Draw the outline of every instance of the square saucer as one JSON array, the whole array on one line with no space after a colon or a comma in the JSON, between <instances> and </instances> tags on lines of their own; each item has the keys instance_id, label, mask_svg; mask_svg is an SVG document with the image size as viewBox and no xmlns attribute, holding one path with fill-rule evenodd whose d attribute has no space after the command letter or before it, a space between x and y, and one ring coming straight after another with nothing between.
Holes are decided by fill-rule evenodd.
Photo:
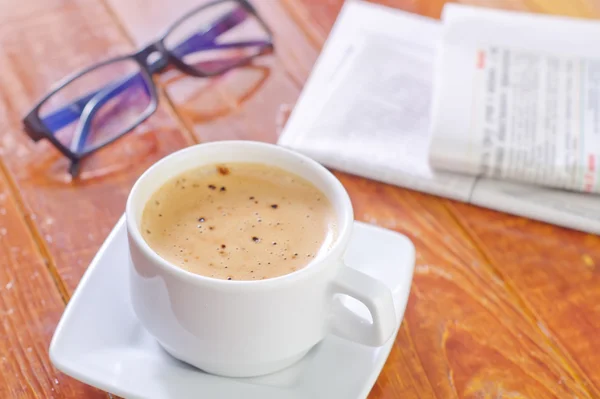
<instances>
[{"instance_id":1,"label":"square saucer","mask_svg":"<svg viewBox=\"0 0 600 399\"><path fill-rule=\"evenodd\" d=\"M354 343L332 335L328 336L297 363L279 372L265 376L250 378L226 378L208 374L175 359L165 352L148 332L141 326L134 313L129 299L128 246L124 216L119 221L98 252L75 291L56 329L50 347L50 357L53 364L64 373L85 383L126 398L195 398L297 399L310 398L350 399L367 397L388 356L403 317L409 293L415 261L415 250L409 239L400 234L355 221L351 242L344 258L347 265L380 280L392 290L397 319L397 326L393 337L384 346L373 348ZM365 306L348 296L344 305L366 320L371 320Z\"/></svg>"}]
</instances>

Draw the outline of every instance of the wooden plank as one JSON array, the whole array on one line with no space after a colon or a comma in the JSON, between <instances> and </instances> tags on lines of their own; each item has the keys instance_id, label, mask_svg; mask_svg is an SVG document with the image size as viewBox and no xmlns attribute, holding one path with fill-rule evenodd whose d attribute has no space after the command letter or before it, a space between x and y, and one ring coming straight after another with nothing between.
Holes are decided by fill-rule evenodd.
<instances>
[{"instance_id":1,"label":"wooden plank","mask_svg":"<svg viewBox=\"0 0 600 399\"><path fill-rule=\"evenodd\" d=\"M56 268L64 283L66 292L72 292L96 250L124 210L124 203L131 184L144 169L161 157L190 143L192 138L181 133L180 127L163 106L145 123L121 141L94 155L85 163L80 181L71 182L66 172L68 162L46 142L31 143L21 128L20 119L33 103L46 92L51 85L64 76L78 69L111 56L131 51L132 47L102 2L49 0L41 2L34 0L21 0L16 8L14 1L2 0L0 4L0 24L2 31L0 38L0 85L3 89L0 95L0 152L24 202L27 216L35 227L35 233L50 257L50 266Z\"/></svg>"},{"instance_id":2,"label":"wooden plank","mask_svg":"<svg viewBox=\"0 0 600 399\"><path fill-rule=\"evenodd\" d=\"M533 392L542 392L545 397L590 396L572 375L570 367L537 327L536 320L521 310L520 304L511 294L439 199L432 197L338 173L351 195L358 218L409 234L417 246L419 258L409 305L403 327L390 358L371 395L375 398L392 397L427 397L478 396L500 394L506 389L528 396ZM265 61L270 71L266 82L245 101L236 101L236 95L222 89L198 102L182 103L181 92L168 91L184 120L193 112L206 113L205 108L218 107L219 101L232 103L231 112L216 112L221 124L200 117L190 125L200 137L209 139L237 137L267 140L274 138L273 116L280 106L294 101L299 91L292 84L299 71L310 69L315 57L293 57L291 52L285 51ZM161 14L143 10L132 18L134 5L111 0L110 5L137 42L147 41L157 25L163 26L176 15L185 11L181 2L167 10L166 1L156 0L144 10L166 10ZM303 40L285 14L273 11L275 2L255 2L279 38L278 48L305 48L312 40L309 33ZM241 86L248 78L243 73L233 79L232 87ZM231 77L201 84L217 87ZM280 71L296 62L304 66L295 65L293 71ZM262 121L262 130L252 129L256 121ZM253 104L261 104L261 108L253 108ZM269 80L273 84L266 90Z\"/></svg>"},{"instance_id":3,"label":"wooden plank","mask_svg":"<svg viewBox=\"0 0 600 399\"><path fill-rule=\"evenodd\" d=\"M450 202L451 209L489 259L497 272L510 288L518 293L540 321L539 327L563 352L567 353L584 386L596 396L600 396L600 343L597 337L600 326L600 272L600 236L582 233L518 217L454 202Z\"/></svg>"},{"instance_id":4,"label":"wooden plank","mask_svg":"<svg viewBox=\"0 0 600 399\"><path fill-rule=\"evenodd\" d=\"M57 322L64 308L64 303L43 258L11 193L4 175L0 174L0 398L53 397L107 397L104 393L67 377L53 368L48 357L48 347Z\"/></svg>"},{"instance_id":5,"label":"wooden plank","mask_svg":"<svg viewBox=\"0 0 600 399\"><path fill-rule=\"evenodd\" d=\"M455 218L439 198L343 174L337 174L351 195L357 219L399 231L409 236L417 248L417 263L409 302L403 323L403 330L395 345L401 356L392 354L372 393L372 398L395 397L411 397L404 389L409 385L414 385L413 397L428 397L431 391L438 398L461 397L495 397L510 392L516 397L595 397L596 393L583 383L572 362L564 358L561 349L539 326L545 322L526 310L510 288L462 229L454 223Z\"/></svg>"}]
</instances>

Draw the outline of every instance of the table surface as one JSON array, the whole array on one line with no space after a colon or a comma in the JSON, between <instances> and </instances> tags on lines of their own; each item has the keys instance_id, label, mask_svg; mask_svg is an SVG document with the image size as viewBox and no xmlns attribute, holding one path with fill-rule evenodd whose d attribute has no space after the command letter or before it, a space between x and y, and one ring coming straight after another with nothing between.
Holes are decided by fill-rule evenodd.
<instances>
[{"instance_id":1,"label":"table surface","mask_svg":"<svg viewBox=\"0 0 600 399\"><path fill-rule=\"evenodd\" d=\"M208 80L179 76L158 78L161 99L158 112L127 138L88 159L80 180L72 182L66 176L67 161L46 142L30 143L19 122L23 114L56 81L72 71L108 57L128 52L157 36L162 27L202 0L43 0L0 0L0 397L105 397L109 395L54 370L48 358L48 345L61 314L95 252L121 214L130 186L145 168L168 153L196 142L237 138L275 142L282 116L294 105L341 6L342 0L254 0L254 4L275 32L277 53L218 79ZM412 238L418 252L415 274L405 318L388 361L369 398L533 397L542 398L600 398L600 237L569 230L343 174L336 173L351 195L357 219L398 231ZM467 0L462 3L591 18L600 17L600 2L594 0ZM387 5L438 18L444 0L384 0Z\"/></svg>"}]
</instances>

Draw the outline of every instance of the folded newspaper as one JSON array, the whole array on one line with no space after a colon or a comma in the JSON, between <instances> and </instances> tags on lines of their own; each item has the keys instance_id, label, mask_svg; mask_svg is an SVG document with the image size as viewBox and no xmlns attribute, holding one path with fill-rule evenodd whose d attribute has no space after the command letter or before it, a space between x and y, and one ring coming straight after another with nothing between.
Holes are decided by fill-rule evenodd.
<instances>
[{"instance_id":1,"label":"folded newspaper","mask_svg":"<svg viewBox=\"0 0 600 399\"><path fill-rule=\"evenodd\" d=\"M443 132L444 125L432 123L431 110L444 104L457 112L471 108L472 104L462 102L464 93L446 94L443 102L433 96L434 64L438 47L442 42L444 31L439 21L374 4L358 1L346 1L309 79L279 139L279 144L297 150L332 168L392 184L592 233L600 234L600 196L484 177L479 168L474 173L460 166L461 173L432 169L430 162L431 127ZM452 141L451 134L456 135L460 125L449 133L439 133L439 140ZM439 78L453 79L453 75L447 71L436 75L436 86ZM510 177L491 173L493 177Z\"/></svg>"},{"instance_id":2,"label":"folded newspaper","mask_svg":"<svg viewBox=\"0 0 600 399\"><path fill-rule=\"evenodd\" d=\"M600 22L586 20L452 5L445 8L443 14L443 30L436 66L432 116L430 160L433 167L475 175L520 181L576 191L600 193L600 103L600 51L597 44L600 33Z\"/></svg>"}]
</instances>

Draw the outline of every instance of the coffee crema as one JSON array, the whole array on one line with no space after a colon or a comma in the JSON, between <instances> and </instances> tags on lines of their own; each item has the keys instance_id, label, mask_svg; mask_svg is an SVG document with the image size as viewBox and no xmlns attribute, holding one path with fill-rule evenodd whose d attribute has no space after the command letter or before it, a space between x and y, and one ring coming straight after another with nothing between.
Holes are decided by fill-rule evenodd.
<instances>
[{"instance_id":1,"label":"coffee crema","mask_svg":"<svg viewBox=\"0 0 600 399\"><path fill-rule=\"evenodd\" d=\"M253 163L230 163L205 166L188 171L170 180L154 193L144 208L141 223L142 236L151 248L166 260L183 269L204 276L229 280L260 280L288 274L304 267L320 254L329 250L337 235L335 211L326 196L308 181L294 174L273 166Z\"/></svg>"}]
</instances>

